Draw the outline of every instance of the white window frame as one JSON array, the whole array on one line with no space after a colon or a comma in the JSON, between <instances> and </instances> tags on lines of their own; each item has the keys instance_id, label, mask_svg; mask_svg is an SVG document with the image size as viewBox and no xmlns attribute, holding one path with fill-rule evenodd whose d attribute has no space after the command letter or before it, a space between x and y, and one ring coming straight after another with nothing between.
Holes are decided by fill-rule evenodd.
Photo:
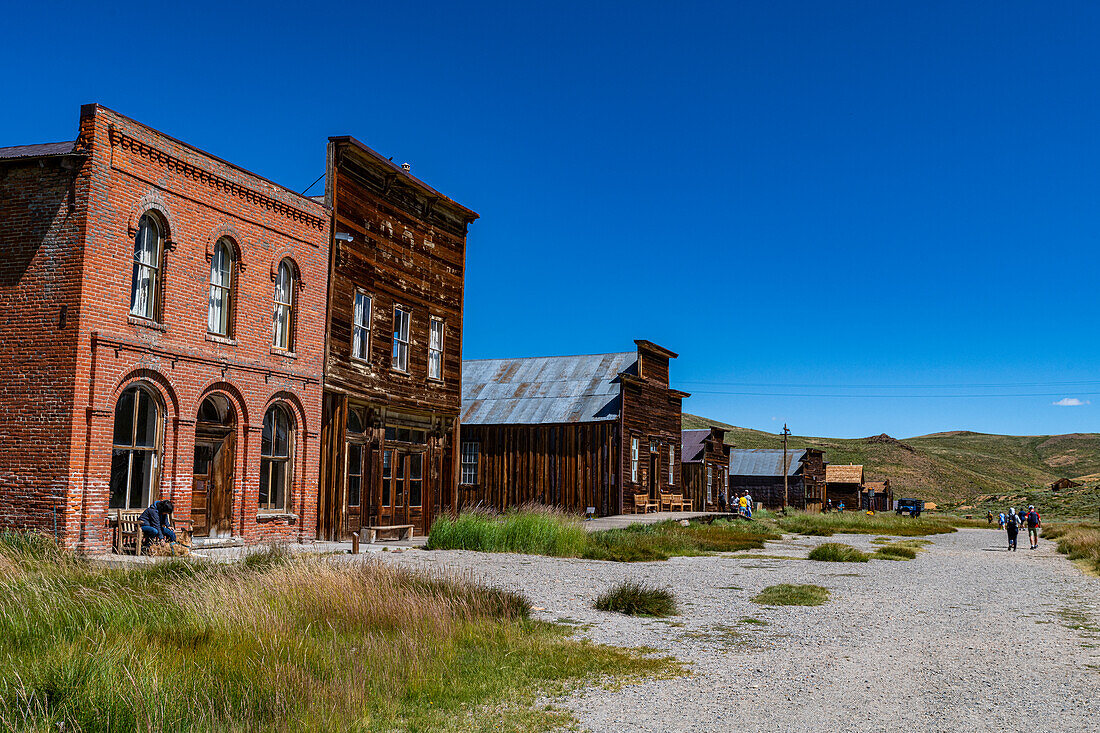
<instances>
[{"instance_id":1,"label":"white window frame","mask_svg":"<svg viewBox=\"0 0 1100 733\"><path fill-rule=\"evenodd\" d=\"M134 241L133 252L130 315L156 322L160 313L160 294L164 247L164 235L161 224L157 217L148 212L140 217ZM155 238L150 251L148 247L150 231ZM142 256L143 252L149 252L150 256L148 261ZM139 292L144 294L145 298L139 298Z\"/></svg>"},{"instance_id":2,"label":"white window frame","mask_svg":"<svg viewBox=\"0 0 1100 733\"><path fill-rule=\"evenodd\" d=\"M463 441L461 447L460 472L460 484L469 486L478 484L478 476L480 465L480 443L476 441Z\"/></svg>"},{"instance_id":3,"label":"white window frame","mask_svg":"<svg viewBox=\"0 0 1100 733\"><path fill-rule=\"evenodd\" d=\"M373 309L373 299L371 295L361 290L356 290L353 297L352 312L351 357L361 361L369 361L370 349L371 324ZM365 300L365 321L359 322L358 315L360 310L358 306L361 299Z\"/></svg>"},{"instance_id":4,"label":"white window frame","mask_svg":"<svg viewBox=\"0 0 1100 733\"><path fill-rule=\"evenodd\" d=\"M631 440L631 480L634 484L638 482L639 456L639 439L634 436Z\"/></svg>"},{"instance_id":5,"label":"white window frame","mask_svg":"<svg viewBox=\"0 0 1100 733\"><path fill-rule=\"evenodd\" d=\"M443 358L445 331L445 322L442 318L432 317L430 321L428 355L428 379L443 381ZM437 336L437 326L438 328L438 339Z\"/></svg>"},{"instance_id":6,"label":"white window frame","mask_svg":"<svg viewBox=\"0 0 1100 733\"><path fill-rule=\"evenodd\" d=\"M294 346L294 302L296 279L294 269L288 260L284 259L280 262L276 272L276 281L273 298L273 334L272 347L292 353ZM283 278L284 268L286 275L286 301L280 300L280 291ZM278 326L281 313L285 318L285 324L281 332Z\"/></svg>"},{"instance_id":7,"label":"white window frame","mask_svg":"<svg viewBox=\"0 0 1100 733\"><path fill-rule=\"evenodd\" d=\"M208 333L230 339L232 330L233 284L234 276L235 254L234 248L229 239L222 237L216 241L211 258L210 289L208 308ZM224 282L220 280L222 273L217 269L219 256L219 251L224 251L226 268L224 275ZM215 314L215 305L220 302L221 319L225 324L218 323L218 318Z\"/></svg>"},{"instance_id":8,"label":"white window frame","mask_svg":"<svg viewBox=\"0 0 1100 733\"><path fill-rule=\"evenodd\" d=\"M411 310L395 304L393 311L393 338L391 354L391 367L396 371L405 372L409 371L408 359L409 355L409 338L411 330ZM399 318L399 314L404 315L403 319ZM403 332L400 325L404 326Z\"/></svg>"},{"instance_id":9,"label":"white window frame","mask_svg":"<svg viewBox=\"0 0 1100 733\"><path fill-rule=\"evenodd\" d=\"M675 447L670 444L669 449L668 483L671 486L675 485L674 467L675 459Z\"/></svg>"},{"instance_id":10,"label":"white window frame","mask_svg":"<svg viewBox=\"0 0 1100 733\"><path fill-rule=\"evenodd\" d=\"M713 503L713 466L708 464L707 467L707 477L706 500L708 504Z\"/></svg>"}]
</instances>

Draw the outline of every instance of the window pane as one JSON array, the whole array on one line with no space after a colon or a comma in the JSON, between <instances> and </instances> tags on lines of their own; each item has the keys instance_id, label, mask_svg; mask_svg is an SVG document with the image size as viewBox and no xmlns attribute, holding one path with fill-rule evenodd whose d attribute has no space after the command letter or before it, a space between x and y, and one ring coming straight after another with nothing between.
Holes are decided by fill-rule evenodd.
<instances>
[{"instance_id":1,"label":"window pane","mask_svg":"<svg viewBox=\"0 0 1100 733\"><path fill-rule=\"evenodd\" d=\"M348 412L347 419L347 432L358 434L364 432L358 412L352 410Z\"/></svg>"},{"instance_id":2,"label":"window pane","mask_svg":"<svg viewBox=\"0 0 1100 733\"><path fill-rule=\"evenodd\" d=\"M150 501L156 466L156 454L152 451L133 451L130 473L130 494L127 508L134 509L146 507Z\"/></svg>"},{"instance_id":3,"label":"window pane","mask_svg":"<svg viewBox=\"0 0 1100 733\"><path fill-rule=\"evenodd\" d=\"M135 390L132 388L127 390L120 396L116 406L113 441L115 445L127 446L132 445L133 435L133 418Z\"/></svg>"},{"instance_id":4,"label":"window pane","mask_svg":"<svg viewBox=\"0 0 1100 733\"><path fill-rule=\"evenodd\" d=\"M112 454L112 461L110 481L110 489L109 508L125 508L126 502L126 491L128 483L128 477L130 450L116 450Z\"/></svg>"},{"instance_id":5,"label":"window pane","mask_svg":"<svg viewBox=\"0 0 1100 733\"><path fill-rule=\"evenodd\" d=\"M276 285L276 302L288 305L292 303L292 284L293 280L289 266L286 262L282 262L279 267Z\"/></svg>"},{"instance_id":6,"label":"window pane","mask_svg":"<svg viewBox=\"0 0 1100 733\"><path fill-rule=\"evenodd\" d=\"M283 460L272 461L271 472L271 500L272 508L278 510L284 510L285 506L287 475L287 462Z\"/></svg>"},{"instance_id":7,"label":"window pane","mask_svg":"<svg viewBox=\"0 0 1100 733\"><path fill-rule=\"evenodd\" d=\"M157 407L147 391L140 389L136 389L137 406L134 436L134 446L156 447L157 416Z\"/></svg>"},{"instance_id":8,"label":"window pane","mask_svg":"<svg viewBox=\"0 0 1100 733\"><path fill-rule=\"evenodd\" d=\"M290 313L288 306L277 304L274 306L273 321L273 344L277 347L285 349L289 347Z\"/></svg>"},{"instance_id":9,"label":"window pane","mask_svg":"<svg viewBox=\"0 0 1100 733\"><path fill-rule=\"evenodd\" d=\"M155 280L156 270L135 262L132 283L132 289L131 312L135 315L148 318L153 318L153 306L155 290Z\"/></svg>"},{"instance_id":10,"label":"window pane","mask_svg":"<svg viewBox=\"0 0 1100 733\"><path fill-rule=\"evenodd\" d=\"M416 479L410 479L409 488L409 506L416 507L420 507L422 504L422 480Z\"/></svg>"},{"instance_id":11,"label":"window pane","mask_svg":"<svg viewBox=\"0 0 1100 733\"><path fill-rule=\"evenodd\" d=\"M390 506L390 490L392 478L392 451L387 450L383 452L383 471L382 498L381 502L383 506Z\"/></svg>"},{"instance_id":12,"label":"window pane","mask_svg":"<svg viewBox=\"0 0 1100 733\"><path fill-rule=\"evenodd\" d=\"M259 498L258 502L261 509L266 508L269 502L269 491L271 468L271 461L268 459L261 459L261 466L259 492Z\"/></svg>"},{"instance_id":13,"label":"window pane","mask_svg":"<svg viewBox=\"0 0 1100 733\"><path fill-rule=\"evenodd\" d=\"M418 453L409 455L409 475L410 479L417 480L422 479L422 475L423 455Z\"/></svg>"},{"instance_id":14,"label":"window pane","mask_svg":"<svg viewBox=\"0 0 1100 733\"><path fill-rule=\"evenodd\" d=\"M230 287L231 269L230 270L231 260L228 246L223 242L219 242L215 247L211 263L211 284L226 288Z\"/></svg>"},{"instance_id":15,"label":"window pane","mask_svg":"<svg viewBox=\"0 0 1100 733\"><path fill-rule=\"evenodd\" d=\"M356 507L360 505L361 476L357 475L349 475L348 480L348 502L349 506Z\"/></svg>"},{"instance_id":16,"label":"window pane","mask_svg":"<svg viewBox=\"0 0 1100 733\"><path fill-rule=\"evenodd\" d=\"M156 268L159 264L159 228L153 218L144 214L140 219L135 244L134 258L135 262Z\"/></svg>"}]
</instances>

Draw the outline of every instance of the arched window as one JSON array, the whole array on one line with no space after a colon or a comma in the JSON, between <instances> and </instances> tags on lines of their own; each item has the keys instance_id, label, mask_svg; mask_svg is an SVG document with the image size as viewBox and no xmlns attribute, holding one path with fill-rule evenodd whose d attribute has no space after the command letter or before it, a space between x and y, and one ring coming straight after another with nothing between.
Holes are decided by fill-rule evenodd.
<instances>
[{"instance_id":1,"label":"arched window","mask_svg":"<svg viewBox=\"0 0 1100 733\"><path fill-rule=\"evenodd\" d=\"M261 445L261 469L259 493L259 511L286 511L287 499L291 472L290 467L291 447L293 436L290 417L285 407L279 404L273 404L264 416Z\"/></svg>"},{"instance_id":2,"label":"arched window","mask_svg":"<svg viewBox=\"0 0 1100 733\"><path fill-rule=\"evenodd\" d=\"M295 279L291 265L286 259L280 263L278 270L274 298L273 333L273 346L289 351L292 350L293 310L293 303Z\"/></svg>"},{"instance_id":3,"label":"arched window","mask_svg":"<svg viewBox=\"0 0 1100 733\"><path fill-rule=\"evenodd\" d=\"M162 237L161 228L154 216L145 213L139 220L134 245L134 250L131 305L130 314L149 319L156 319L158 312L157 303L162 250Z\"/></svg>"},{"instance_id":4,"label":"arched window","mask_svg":"<svg viewBox=\"0 0 1100 733\"><path fill-rule=\"evenodd\" d=\"M222 237L215 245L211 260L210 286L208 318L208 331L212 334L228 337L230 333L234 258L232 242Z\"/></svg>"},{"instance_id":5,"label":"arched window","mask_svg":"<svg viewBox=\"0 0 1100 733\"><path fill-rule=\"evenodd\" d=\"M135 509L145 507L150 503L158 477L161 416L157 401L148 389L140 386L133 386L122 393L116 404L114 423L109 509Z\"/></svg>"}]
</instances>

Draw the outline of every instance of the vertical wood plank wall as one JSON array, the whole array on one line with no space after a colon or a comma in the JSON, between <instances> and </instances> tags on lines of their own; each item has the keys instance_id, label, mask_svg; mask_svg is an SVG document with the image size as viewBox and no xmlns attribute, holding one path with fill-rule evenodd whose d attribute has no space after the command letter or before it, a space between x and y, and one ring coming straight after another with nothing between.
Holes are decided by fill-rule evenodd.
<instances>
[{"instance_id":1,"label":"vertical wood plank wall","mask_svg":"<svg viewBox=\"0 0 1100 733\"><path fill-rule=\"evenodd\" d=\"M580 512L594 506L598 515L614 514L619 511L614 495L618 450L617 421L557 425L461 425L461 442L478 442L480 452L477 484L459 486L458 509L487 507L499 510L535 503Z\"/></svg>"}]
</instances>

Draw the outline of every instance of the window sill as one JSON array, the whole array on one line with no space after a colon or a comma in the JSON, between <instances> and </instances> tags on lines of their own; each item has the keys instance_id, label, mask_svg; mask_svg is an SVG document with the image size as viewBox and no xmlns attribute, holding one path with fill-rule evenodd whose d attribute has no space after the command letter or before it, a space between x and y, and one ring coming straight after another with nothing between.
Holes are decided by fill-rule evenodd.
<instances>
[{"instance_id":1,"label":"window sill","mask_svg":"<svg viewBox=\"0 0 1100 733\"><path fill-rule=\"evenodd\" d=\"M205 337L206 340L211 342L233 346L239 345L236 339L208 332Z\"/></svg>"},{"instance_id":2,"label":"window sill","mask_svg":"<svg viewBox=\"0 0 1100 733\"><path fill-rule=\"evenodd\" d=\"M128 324L148 328L162 332L166 332L166 326L151 319L129 314L128 319Z\"/></svg>"},{"instance_id":3,"label":"window sill","mask_svg":"<svg viewBox=\"0 0 1100 733\"><path fill-rule=\"evenodd\" d=\"M428 376L427 380L430 384L443 385L445 384L445 380L441 378L437 378Z\"/></svg>"},{"instance_id":4,"label":"window sill","mask_svg":"<svg viewBox=\"0 0 1100 733\"><path fill-rule=\"evenodd\" d=\"M294 359L298 358L295 352L289 351L276 347L270 347L270 353L274 355L281 356L287 358Z\"/></svg>"},{"instance_id":5,"label":"window sill","mask_svg":"<svg viewBox=\"0 0 1100 733\"><path fill-rule=\"evenodd\" d=\"M281 512L261 512L257 514L257 523L265 523L281 521L285 521L290 524L296 523L298 519L298 515L293 513Z\"/></svg>"},{"instance_id":6,"label":"window sill","mask_svg":"<svg viewBox=\"0 0 1100 733\"><path fill-rule=\"evenodd\" d=\"M409 371L406 369L400 369L392 367L391 366L390 371L393 375L398 375L403 377L407 377L411 376Z\"/></svg>"}]
</instances>

